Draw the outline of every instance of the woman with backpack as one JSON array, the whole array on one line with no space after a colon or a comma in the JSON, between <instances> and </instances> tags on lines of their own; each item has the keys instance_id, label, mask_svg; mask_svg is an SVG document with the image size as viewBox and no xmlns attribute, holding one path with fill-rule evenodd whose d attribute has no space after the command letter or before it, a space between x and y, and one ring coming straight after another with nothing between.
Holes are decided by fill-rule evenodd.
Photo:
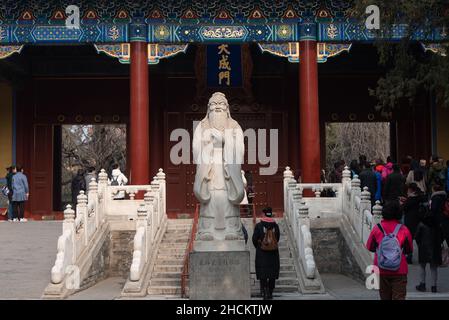
<instances>
[{"instance_id":1,"label":"woman with backpack","mask_svg":"<svg viewBox=\"0 0 449 320\"><path fill-rule=\"evenodd\" d=\"M375 253L374 258L374 265L379 268L379 293L381 300L404 300L406 296L408 266L405 255L413 252L413 242L412 237L408 228L400 223L402 216L399 201L387 201L382 210L382 221L373 228L367 241L366 246L368 250Z\"/></svg>"},{"instance_id":2,"label":"woman with backpack","mask_svg":"<svg viewBox=\"0 0 449 320\"><path fill-rule=\"evenodd\" d=\"M127 184L128 180L126 176L121 172L119 164L115 164L114 163L113 168L111 175L112 177L110 181L109 179L109 185L114 186L123 186ZM124 191L120 191L114 196L114 200L121 200L125 199L125 193Z\"/></svg>"},{"instance_id":3,"label":"woman with backpack","mask_svg":"<svg viewBox=\"0 0 449 320\"><path fill-rule=\"evenodd\" d=\"M280 237L280 232L279 227L272 217L273 215L271 207L269 207L262 209L265 215L260 222L256 224L252 238L252 242L256 249L256 256L255 260L256 276L260 282L261 294L264 300L272 299L272 294L275 287L275 280L279 278L280 262L278 244Z\"/></svg>"}]
</instances>

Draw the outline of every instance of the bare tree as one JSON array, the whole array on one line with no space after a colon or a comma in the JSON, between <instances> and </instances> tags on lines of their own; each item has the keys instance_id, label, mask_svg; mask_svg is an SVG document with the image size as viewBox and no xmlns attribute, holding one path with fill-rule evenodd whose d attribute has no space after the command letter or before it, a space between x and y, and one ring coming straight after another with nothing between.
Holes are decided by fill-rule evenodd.
<instances>
[{"instance_id":1,"label":"bare tree","mask_svg":"<svg viewBox=\"0 0 449 320\"><path fill-rule=\"evenodd\" d=\"M87 169L93 167L97 170L104 169L108 172L110 172L114 163L118 163L123 171L126 167L126 125L69 125L62 127L62 194L63 202L70 200L71 195L70 184L79 169Z\"/></svg>"},{"instance_id":2,"label":"bare tree","mask_svg":"<svg viewBox=\"0 0 449 320\"><path fill-rule=\"evenodd\" d=\"M348 165L352 159L358 159L360 155L366 155L368 161L380 158L384 160L390 153L390 125L388 122L364 123L352 123L326 123L326 164L327 172L329 172L334 168L334 163L340 160L344 160Z\"/></svg>"}]
</instances>

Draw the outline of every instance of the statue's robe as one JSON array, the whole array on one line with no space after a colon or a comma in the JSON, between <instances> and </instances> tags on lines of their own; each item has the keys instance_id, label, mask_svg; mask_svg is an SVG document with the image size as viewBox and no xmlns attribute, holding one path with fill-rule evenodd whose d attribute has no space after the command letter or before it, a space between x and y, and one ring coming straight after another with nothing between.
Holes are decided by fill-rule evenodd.
<instances>
[{"instance_id":1,"label":"statue's robe","mask_svg":"<svg viewBox=\"0 0 449 320\"><path fill-rule=\"evenodd\" d=\"M244 196L244 188L241 173L241 163L243 163L244 153L244 144L243 131L237 122L229 117L227 120L227 124L222 135L223 143L214 139L211 133L211 127L208 118L204 118L198 125L195 130L193 140L193 150L194 160L197 165L197 168L194 185L194 193L196 197L201 204L199 228L198 232L200 236L202 232L214 233L218 230L226 230L226 233L240 234L241 232L239 205Z\"/></svg>"}]
</instances>

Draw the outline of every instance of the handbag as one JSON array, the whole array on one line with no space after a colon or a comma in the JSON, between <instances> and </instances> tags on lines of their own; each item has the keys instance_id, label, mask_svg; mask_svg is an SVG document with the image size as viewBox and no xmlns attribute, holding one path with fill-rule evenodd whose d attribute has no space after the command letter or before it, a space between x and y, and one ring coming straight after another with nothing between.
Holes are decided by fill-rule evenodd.
<instances>
[{"instance_id":1,"label":"handbag","mask_svg":"<svg viewBox=\"0 0 449 320\"><path fill-rule=\"evenodd\" d=\"M448 267L449 265L449 248L445 247L443 247L442 250L442 262L440 266L441 267Z\"/></svg>"}]
</instances>

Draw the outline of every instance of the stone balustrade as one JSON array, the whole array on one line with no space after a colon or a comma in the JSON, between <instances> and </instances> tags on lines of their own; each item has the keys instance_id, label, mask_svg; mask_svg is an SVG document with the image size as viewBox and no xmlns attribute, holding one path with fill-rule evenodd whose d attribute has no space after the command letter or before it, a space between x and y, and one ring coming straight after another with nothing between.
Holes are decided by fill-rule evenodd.
<instances>
[{"instance_id":1,"label":"stone balustrade","mask_svg":"<svg viewBox=\"0 0 449 320\"><path fill-rule=\"evenodd\" d=\"M299 187L293 177L292 172L288 166L284 172L284 207L285 215L291 227L297 251L299 257L306 275L310 279L315 278L316 272L316 266L313 254L312 245L312 236L310 230L309 209L303 200L302 193L303 189Z\"/></svg>"},{"instance_id":2,"label":"stone balustrade","mask_svg":"<svg viewBox=\"0 0 449 320\"><path fill-rule=\"evenodd\" d=\"M136 233L134 237L134 248L132 262L130 269L130 281L139 281L142 277L144 268L148 261L151 255L151 250L155 248L154 244L159 231L163 224L165 218L166 220L165 201L166 194L165 183L165 175L160 168L158 175L154 177L150 186L144 196L144 202L140 204L137 212Z\"/></svg>"},{"instance_id":3,"label":"stone balustrade","mask_svg":"<svg viewBox=\"0 0 449 320\"><path fill-rule=\"evenodd\" d=\"M104 226L112 219L118 216L135 224L134 250L130 276L133 281L140 278L143 266L148 261L149 251L153 243L155 235L166 217L166 193L165 174L161 168L149 185L137 186L108 186L108 174L102 169L98 176L98 182L93 178L89 184L89 191L87 195L82 190L77 198L76 211L69 203L64 212L63 231L58 241L56 260L51 270L51 284L61 284L71 269L77 267L82 255L86 255L87 251L95 245L94 241L98 241L97 233L101 230L105 230ZM116 199L114 195L123 190L130 199L120 200ZM145 191L144 199L136 199L136 193ZM83 257L84 262L87 257Z\"/></svg>"},{"instance_id":4,"label":"stone balustrade","mask_svg":"<svg viewBox=\"0 0 449 320\"><path fill-rule=\"evenodd\" d=\"M361 182L356 174L351 180L351 174L348 167L345 167L342 176L342 183L332 184L326 183L322 184L316 183L299 183L294 179L293 174L289 167L286 167L284 174L284 211L293 232L301 260L308 277L312 277L315 264L313 257L312 242L310 231L310 222L319 219L332 219L340 221L344 216L355 231L355 238L357 242L363 245L367 240L372 229L381 219L382 206L378 200L375 206L371 209L371 196L367 187L361 188ZM335 197L321 197L321 192L325 189L330 189L335 192ZM304 196L304 190L312 190L316 197L308 197Z\"/></svg>"}]
</instances>

